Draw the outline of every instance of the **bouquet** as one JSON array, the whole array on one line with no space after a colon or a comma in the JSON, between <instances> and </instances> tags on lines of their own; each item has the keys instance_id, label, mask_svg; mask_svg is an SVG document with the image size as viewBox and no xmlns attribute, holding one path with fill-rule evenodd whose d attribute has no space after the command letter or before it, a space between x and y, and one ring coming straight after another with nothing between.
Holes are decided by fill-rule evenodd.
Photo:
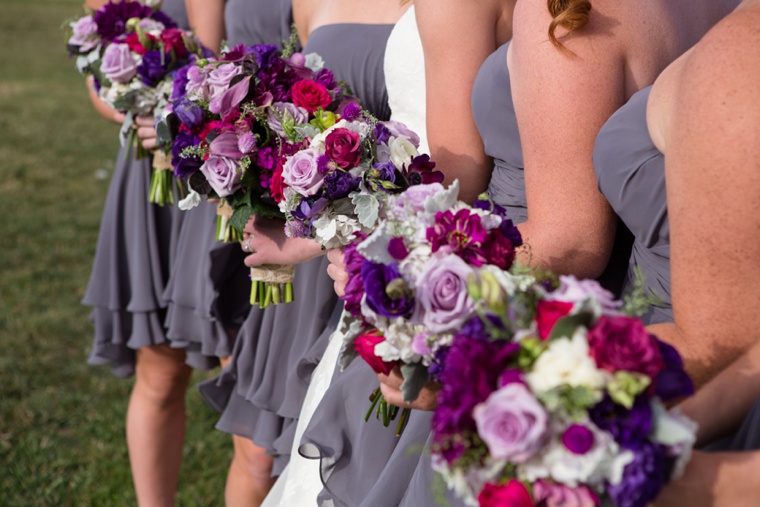
<instances>
[{"instance_id":1,"label":"bouquet","mask_svg":"<svg viewBox=\"0 0 760 507\"><path fill-rule=\"evenodd\" d=\"M76 55L77 69L83 74L93 77L95 88L102 100L114 109L127 113L121 132L122 144L130 137L135 146L137 159L148 155L136 137L136 131L133 127L134 117L138 115L154 116L168 101L172 91L172 71L180 68L206 52L192 33L178 29L173 20L160 11L136 1L123 0L119 2L110 2L93 12L69 23L72 33L68 41L68 49L72 55ZM158 204L173 203L173 181L166 156L158 155L155 160L149 200Z\"/></svg>"},{"instance_id":2,"label":"bouquet","mask_svg":"<svg viewBox=\"0 0 760 507\"><path fill-rule=\"evenodd\" d=\"M500 505L529 506L596 506L604 499L619 507L643 507L653 500L664 484L684 468L695 438L695 424L676 412L668 412L663 403L692 393L693 387L677 351L647 332L640 320L627 314L638 305L629 300L625 307L595 281L560 276L558 287L548 279L519 288L508 274L485 273L471 280L469 293L478 311L456 335L441 364L439 403L433 419L433 464L451 488L470 503L484 507Z\"/></svg>"},{"instance_id":3,"label":"bouquet","mask_svg":"<svg viewBox=\"0 0 760 507\"><path fill-rule=\"evenodd\" d=\"M345 246L353 240L355 232L368 233L373 231L379 220L384 202L393 194L399 194L413 185L443 181L443 173L434 170L435 164L429 157L418 152L419 137L402 123L391 121L379 122L358 108L346 109L342 119L320 133L313 131L308 146L288 159L283 167L283 200L279 205L286 217L286 234L290 237L312 238L327 249Z\"/></svg>"},{"instance_id":4,"label":"bouquet","mask_svg":"<svg viewBox=\"0 0 760 507\"><path fill-rule=\"evenodd\" d=\"M188 181L190 193L179 207L188 209L198 204L203 196L222 200L217 239L224 241L240 241L244 227L251 216L256 215L271 218L283 218L277 203L283 201L283 167L287 158L308 146L308 138L316 136L339 120L345 109L358 108L347 87L337 81L318 55L296 53L291 45L281 52L274 45L239 45L215 58L202 59L178 73L177 80L184 93L175 102L158 129L163 137L170 138L175 175ZM262 306L292 301L293 266L266 265L252 270L253 288L251 302Z\"/></svg>"},{"instance_id":5,"label":"bouquet","mask_svg":"<svg viewBox=\"0 0 760 507\"><path fill-rule=\"evenodd\" d=\"M417 398L421 389L431 378L436 379L442 355L451 344L457 331L476 314L475 301L467 290L468 280L479 272L508 270L514 261L516 248L522 244L519 232L506 217L504 209L487 200L480 200L470 206L458 200L458 181L446 190L440 183L415 186L389 199L384 218L372 234L349 246L344 250L349 280L344 299L346 303L343 328L347 330L340 361L343 367L359 355L378 373L388 373L398 363L404 379L402 389L404 400L411 402ZM373 408L378 403L385 426L397 410L388 411L380 394L376 392L372 398ZM396 431L401 432L405 420L403 416Z\"/></svg>"}]
</instances>

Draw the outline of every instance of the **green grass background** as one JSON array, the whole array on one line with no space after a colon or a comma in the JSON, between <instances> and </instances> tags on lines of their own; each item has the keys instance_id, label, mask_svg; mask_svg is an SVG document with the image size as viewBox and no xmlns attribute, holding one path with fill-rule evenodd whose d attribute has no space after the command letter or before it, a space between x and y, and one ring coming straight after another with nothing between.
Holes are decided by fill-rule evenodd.
<instances>
[{"instance_id":1,"label":"green grass background","mask_svg":"<svg viewBox=\"0 0 760 507\"><path fill-rule=\"evenodd\" d=\"M118 147L118 127L100 119L89 104L83 82L65 51L65 38L60 28L62 21L81 13L81 0L0 0L0 215L0 506L136 506L124 437L125 412L132 381L114 378L108 369L86 365L92 334L87 309L79 304L87 283L95 248L100 215ZM193 386L188 393L188 428L177 505L194 506L222 506L224 480L231 453L230 438L214 429L215 414L204 405ZM196 374L194 381L202 380L208 374ZM108 178L95 177L105 170Z\"/></svg>"}]
</instances>

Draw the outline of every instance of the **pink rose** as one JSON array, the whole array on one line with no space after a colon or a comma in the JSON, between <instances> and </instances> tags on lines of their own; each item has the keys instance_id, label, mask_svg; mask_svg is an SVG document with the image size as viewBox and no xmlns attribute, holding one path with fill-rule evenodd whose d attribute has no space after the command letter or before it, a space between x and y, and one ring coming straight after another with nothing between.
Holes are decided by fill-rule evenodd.
<instances>
[{"instance_id":1,"label":"pink rose","mask_svg":"<svg viewBox=\"0 0 760 507\"><path fill-rule=\"evenodd\" d=\"M516 480L512 480L507 484L498 486L488 483L481 491L478 497L478 501L479 507L535 507L535 504L525 486L520 482Z\"/></svg>"},{"instance_id":2,"label":"pink rose","mask_svg":"<svg viewBox=\"0 0 760 507\"><path fill-rule=\"evenodd\" d=\"M536 399L525 385L518 383L511 383L492 393L485 402L478 404L473 410L473 417L476 423L479 435L487 445L491 455L497 459L502 459L517 463L524 463L534 455L541 447L548 430L548 417L541 403Z\"/></svg>"},{"instance_id":3,"label":"pink rose","mask_svg":"<svg viewBox=\"0 0 760 507\"><path fill-rule=\"evenodd\" d=\"M240 188L241 175L237 170L237 163L233 160L226 157L211 155L201 167L200 170L219 197L225 197L230 195Z\"/></svg>"},{"instance_id":4,"label":"pink rose","mask_svg":"<svg viewBox=\"0 0 760 507\"><path fill-rule=\"evenodd\" d=\"M395 362L385 362L375 354L375 346L385 341L384 337L378 330L372 330L358 337L354 342L354 349L365 362L372 368L375 373L388 375L396 364Z\"/></svg>"},{"instance_id":5,"label":"pink rose","mask_svg":"<svg viewBox=\"0 0 760 507\"><path fill-rule=\"evenodd\" d=\"M554 483L542 480L538 480L533 486L533 493L536 501L541 503L547 507L594 507L598 504L599 498L588 487L581 485L575 488L568 487L562 484Z\"/></svg>"},{"instance_id":6,"label":"pink rose","mask_svg":"<svg viewBox=\"0 0 760 507\"><path fill-rule=\"evenodd\" d=\"M319 172L316 160L319 154L316 150L310 148L298 152L288 159L283 166L283 182L301 195L307 197L315 194L322 187L324 176Z\"/></svg>"},{"instance_id":7,"label":"pink rose","mask_svg":"<svg viewBox=\"0 0 760 507\"><path fill-rule=\"evenodd\" d=\"M574 305L573 303L558 301L539 300L537 308L536 318L539 336L542 340L546 340L549 336L554 326L559 319L569 314Z\"/></svg>"},{"instance_id":8,"label":"pink rose","mask_svg":"<svg viewBox=\"0 0 760 507\"><path fill-rule=\"evenodd\" d=\"M626 316L602 316L588 334L588 341L590 349L590 354L595 360L598 367L613 373L618 370L639 372L653 379L664 367L664 361L658 345L658 341L656 337L648 333L640 320Z\"/></svg>"},{"instance_id":9,"label":"pink rose","mask_svg":"<svg viewBox=\"0 0 760 507\"><path fill-rule=\"evenodd\" d=\"M474 303L467 292L467 279L473 272L472 268L457 255L453 254L431 260L426 266L426 270L418 279L416 285L416 306L413 318L414 323L422 324L426 326L431 333L438 333L454 330L462 326L472 315L474 311Z\"/></svg>"},{"instance_id":10,"label":"pink rose","mask_svg":"<svg viewBox=\"0 0 760 507\"><path fill-rule=\"evenodd\" d=\"M337 164L340 168L345 169L356 167L359 164L361 156L361 147L360 136L356 133L344 128L336 128L328 134L325 140L325 145L326 155Z\"/></svg>"},{"instance_id":11,"label":"pink rose","mask_svg":"<svg viewBox=\"0 0 760 507\"><path fill-rule=\"evenodd\" d=\"M101 66L101 71L109 81L120 83L125 83L130 81L135 75L137 71L137 66L136 62L132 56L130 48L127 44L117 43L113 43L108 46L103 54Z\"/></svg>"},{"instance_id":12,"label":"pink rose","mask_svg":"<svg viewBox=\"0 0 760 507\"><path fill-rule=\"evenodd\" d=\"M296 105L305 109L310 113L312 113L321 108L324 109L332 102L332 98L326 88L317 82L305 79L297 82L292 86L291 93L293 101Z\"/></svg>"}]
</instances>

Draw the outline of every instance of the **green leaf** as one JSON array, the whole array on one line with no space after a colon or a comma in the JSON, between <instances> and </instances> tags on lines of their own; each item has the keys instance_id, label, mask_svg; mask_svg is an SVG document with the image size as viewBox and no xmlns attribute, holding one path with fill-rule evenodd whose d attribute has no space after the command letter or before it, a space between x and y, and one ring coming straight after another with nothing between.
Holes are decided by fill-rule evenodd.
<instances>
[{"instance_id":1,"label":"green leaf","mask_svg":"<svg viewBox=\"0 0 760 507\"><path fill-rule=\"evenodd\" d=\"M588 328L592 322L593 316L591 313L586 312L582 312L574 315L568 315L559 319L555 324L549 336L549 341L563 337L572 338L573 335L578 327L583 326Z\"/></svg>"}]
</instances>

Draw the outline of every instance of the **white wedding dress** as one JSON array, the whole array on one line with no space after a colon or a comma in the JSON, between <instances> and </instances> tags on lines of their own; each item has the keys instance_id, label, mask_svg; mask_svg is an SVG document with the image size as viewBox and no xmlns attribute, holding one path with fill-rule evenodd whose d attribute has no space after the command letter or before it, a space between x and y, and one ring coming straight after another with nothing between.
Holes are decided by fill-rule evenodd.
<instances>
[{"instance_id":1,"label":"white wedding dress","mask_svg":"<svg viewBox=\"0 0 760 507\"><path fill-rule=\"evenodd\" d=\"M420 137L420 153L429 153L426 133L425 114L425 80L424 57L413 6L411 6L395 25L387 42L384 64L384 72L392 120L404 123ZM290 462L278 479L261 507L315 507L318 494L323 488L320 476L320 461L316 459L306 459L299 454L300 440L316 408L330 385L342 342L342 334L337 331L331 336L326 351L313 374L298 421Z\"/></svg>"}]
</instances>

